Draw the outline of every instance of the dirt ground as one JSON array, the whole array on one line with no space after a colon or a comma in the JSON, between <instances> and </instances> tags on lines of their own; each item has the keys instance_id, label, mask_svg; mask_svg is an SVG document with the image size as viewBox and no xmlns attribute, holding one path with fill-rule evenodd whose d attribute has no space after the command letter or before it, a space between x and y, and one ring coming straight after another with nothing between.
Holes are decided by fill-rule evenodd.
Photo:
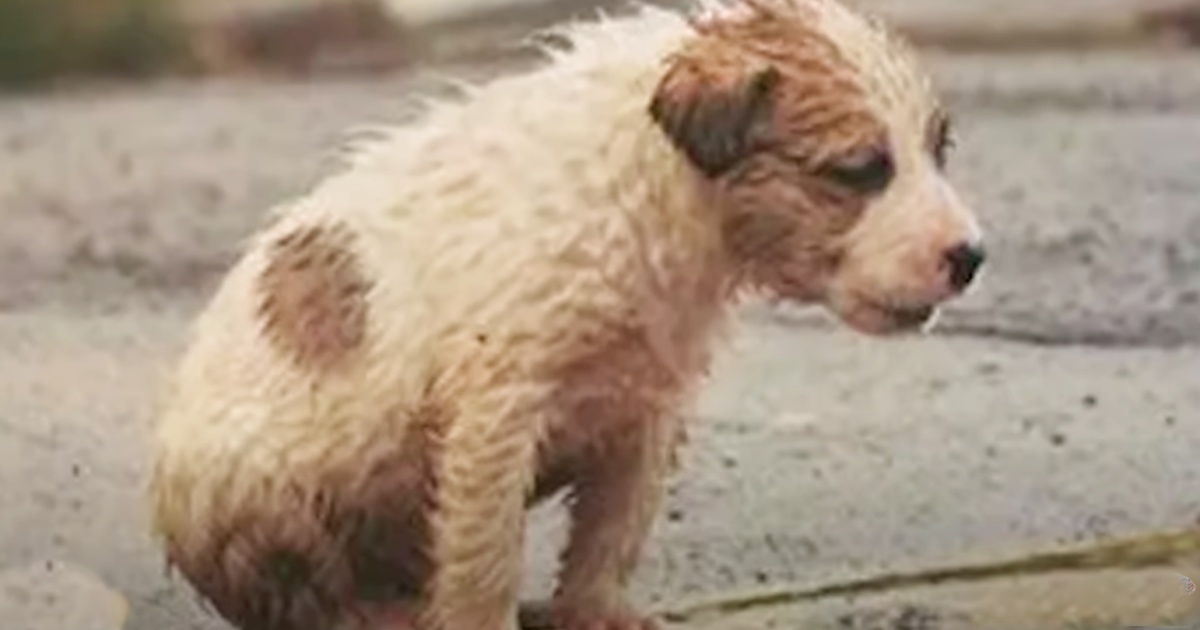
<instances>
[{"instance_id":1,"label":"dirt ground","mask_svg":"<svg viewBox=\"0 0 1200 630\"><path fill-rule=\"evenodd\" d=\"M874 572L1023 553L1029 549L1194 524L1200 512L1200 120L1200 54L1129 52L1079 55L935 56L930 60L956 111L961 135L952 173L985 222L993 257L979 290L949 311L936 335L882 342L839 331L817 313L748 308L737 345L726 353L701 407L696 440L636 583L639 600L668 607L691 598L788 582L815 584ZM142 500L148 434L161 377L178 354L188 322L267 207L303 190L331 167L337 146L354 125L404 121L414 95L437 91L432 77L404 76L297 83L214 81L30 96L0 101L0 616L5 630L190 630L224 628L197 608L183 586L164 578L161 561L147 534ZM1173 569L1147 569L938 587L755 611L694 622L693 628L839 628L843 630L1062 627L1181 623L1200 610L1169 578ZM552 513L538 513L529 595L544 594L561 526ZM480 77L514 68L501 65L446 70Z\"/></svg>"}]
</instances>

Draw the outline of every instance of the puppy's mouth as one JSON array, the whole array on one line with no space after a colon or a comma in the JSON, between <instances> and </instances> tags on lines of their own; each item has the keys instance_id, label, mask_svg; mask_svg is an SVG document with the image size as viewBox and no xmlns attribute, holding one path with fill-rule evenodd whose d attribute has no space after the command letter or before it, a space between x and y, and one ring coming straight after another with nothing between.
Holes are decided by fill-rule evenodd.
<instances>
[{"instance_id":1,"label":"puppy's mouth","mask_svg":"<svg viewBox=\"0 0 1200 630\"><path fill-rule=\"evenodd\" d=\"M835 310L841 319L852 328L860 332L875 335L885 335L905 333L928 329L938 313L938 304L903 305L867 300L856 300L851 303Z\"/></svg>"},{"instance_id":2,"label":"puppy's mouth","mask_svg":"<svg viewBox=\"0 0 1200 630\"><path fill-rule=\"evenodd\" d=\"M879 305L873 306L894 323L897 329L904 330L917 329L930 322L937 311L937 307L930 305L926 305L914 307L894 307Z\"/></svg>"}]
</instances>

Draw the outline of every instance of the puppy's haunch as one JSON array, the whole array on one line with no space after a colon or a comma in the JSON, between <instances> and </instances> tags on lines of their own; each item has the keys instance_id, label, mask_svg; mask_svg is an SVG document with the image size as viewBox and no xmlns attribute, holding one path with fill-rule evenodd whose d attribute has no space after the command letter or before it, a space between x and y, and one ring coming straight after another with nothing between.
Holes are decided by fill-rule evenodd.
<instances>
[{"instance_id":1,"label":"puppy's haunch","mask_svg":"<svg viewBox=\"0 0 1200 630\"><path fill-rule=\"evenodd\" d=\"M515 627L526 507L565 490L573 524L551 613L562 630L648 628L623 596L685 432L682 421L738 298L754 294L825 306L853 328L875 335L926 328L939 305L967 288L983 260L978 226L942 174L950 141L948 120L909 50L885 29L830 0L732 0L710 4L692 18L648 7L629 17L570 27L542 69L478 87L464 101L435 106L423 119L355 152L344 169L292 204L253 240L198 321L159 424L152 491L157 524L170 561L225 618L247 630L328 630L333 629L510 630Z\"/></svg>"}]
</instances>

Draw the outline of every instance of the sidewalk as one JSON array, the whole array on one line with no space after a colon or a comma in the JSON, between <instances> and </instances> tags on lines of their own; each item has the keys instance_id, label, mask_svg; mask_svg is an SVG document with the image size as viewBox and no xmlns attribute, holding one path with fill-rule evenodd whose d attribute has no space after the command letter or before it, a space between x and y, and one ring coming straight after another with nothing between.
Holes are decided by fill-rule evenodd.
<instances>
[{"instance_id":1,"label":"sidewalk","mask_svg":"<svg viewBox=\"0 0 1200 630\"><path fill-rule=\"evenodd\" d=\"M798 326L793 319L750 315L704 396L692 444L636 582L636 596L657 610L678 611L690 602L768 587L808 589L921 570L1025 559L1047 550L1086 548L1111 539L1195 527L1200 513L1200 205L1200 55L1145 52L1078 55L932 55L933 67L960 113L960 143L952 173L985 222L994 261L978 292L949 313L935 337L889 342ZM181 583L164 579L161 552L149 539L144 491L148 440L161 379L173 365L198 302L265 208L310 183L348 127L403 118L412 96L433 88L420 80L377 77L286 83L218 81L132 87L114 94L36 96L0 103L0 147L10 186L0 207L0 569L0 630L229 630L203 613ZM1178 573L1200 578L1200 561L1191 555L1129 553L1082 571L1001 572L984 581L885 579L891 587L694 617L679 630L1113 630L1122 626L1183 624L1200 614L1200 595L1183 593ZM983 7L1028 6L1024 19L1086 5L1089 16L1106 19L1142 2L993 0L964 7L961 0L859 0L915 16L939 6L982 24ZM561 534L561 520L536 514L529 597L545 595ZM32 285L27 296L5 295L17 280Z\"/></svg>"}]
</instances>

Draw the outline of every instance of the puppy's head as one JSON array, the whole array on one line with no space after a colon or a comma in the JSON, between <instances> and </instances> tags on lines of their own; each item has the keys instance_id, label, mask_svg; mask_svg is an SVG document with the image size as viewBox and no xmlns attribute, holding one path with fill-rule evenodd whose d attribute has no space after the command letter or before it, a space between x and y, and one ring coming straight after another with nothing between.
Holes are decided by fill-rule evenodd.
<instances>
[{"instance_id":1,"label":"puppy's head","mask_svg":"<svg viewBox=\"0 0 1200 630\"><path fill-rule=\"evenodd\" d=\"M728 249L742 284L779 298L825 304L854 329L879 334L920 328L934 317L938 305L967 289L983 259L979 229L971 213L959 199L943 174L951 141L949 120L907 46L881 27L831 0L737 0L693 21L695 36L673 57L650 107L654 120L678 150L711 183Z\"/></svg>"}]
</instances>

